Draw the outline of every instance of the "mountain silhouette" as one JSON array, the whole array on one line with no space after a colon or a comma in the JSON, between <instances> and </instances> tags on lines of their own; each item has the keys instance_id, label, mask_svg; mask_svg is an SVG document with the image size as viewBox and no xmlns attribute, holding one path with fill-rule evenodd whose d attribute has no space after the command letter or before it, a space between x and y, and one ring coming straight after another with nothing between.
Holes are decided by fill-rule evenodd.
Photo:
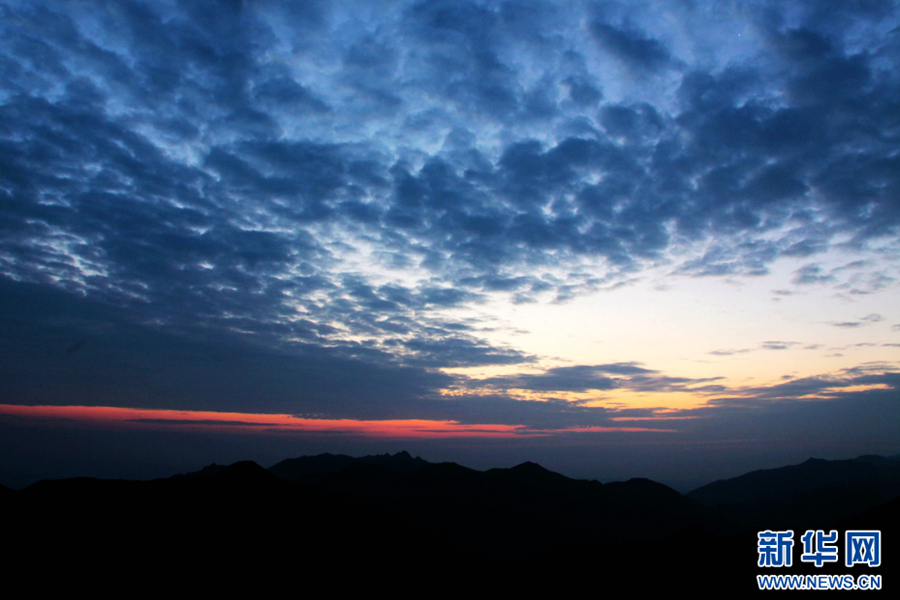
<instances>
[{"instance_id":1,"label":"mountain silhouette","mask_svg":"<svg viewBox=\"0 0 900 600\"><path fill-rule=\"evenodd\" d=\"M285 479L293 481L309 474L336 472L355 463L372 464L381 465L393 471L402 472L410 472L418 470L430 463L418 457L413 458L408 452L402 451L392 455L388 454L367 456L356 458L345 455L335 455L327 453L314 456L305 456L297 458L284 460L269 468L270 472Z\"/></svg>"},{"instance_id":2,"label":"mountain silhouette","mask_svg":"<svg viewBox=\"0 0 900 600\"><path fill-rule=\"evenodd\" d=\"M251 461L209 466L197 472L149 481L104 480L85 478L40 481L20 491L0 488L0 506L7 517L3 542L11 550L6 569L25 581L61 581L71 588L97 585L98 567L114 585L177 586L203 592L281 593L286 580L300 585L315 580L333 586L360 585L411 589L440 583L442 589L462 590L474 586L496 591L533 591L536 584L555 588L600 581L606 592L669 591L688 581L693 589L755 589L758 529L742 527L747 522L761 528L837 527L882 530L886 539L894 539L898 496L835 520L851 506L796 512L813 494L833 493L833 497L864 499L870 503L895 491L896 460L865 456L851 461L808 461L800 465L756 472L705 486L686 496L647 478L608 483L571 479L530 462L480 472L454 463L431 463L405 453L358 458L328 454L287 460L267 469ZM839 572L840 564L817 570L804 563L795 572ZM799 532L793 549L799 558Z\"/></svg>"},{"instance_id":3,"label":"mountain silhouette","mask_svg":"<svg viewBox=\"0 0 900 600\"><path fill-rule=\"evenodd\" d=\"M722 511L732 520L739 529L757 528L812 527L829 527L856 514L900 496L900 461L878 456L868 455L849 460L825 460L812 458L800 464L773 469L755 471L732 479L717 481L692 491L686 495L706 506Z\"/></svg>"}]
</instances>

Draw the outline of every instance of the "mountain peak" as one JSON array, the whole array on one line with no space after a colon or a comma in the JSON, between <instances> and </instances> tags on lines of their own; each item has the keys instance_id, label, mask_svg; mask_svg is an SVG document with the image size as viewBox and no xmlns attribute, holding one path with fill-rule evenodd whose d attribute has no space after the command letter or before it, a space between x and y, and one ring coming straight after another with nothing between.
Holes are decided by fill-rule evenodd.
<instances>
[{"instance_id":1,"label":"mountain peak","mask_svg":"<svg viewBox=\"0 0 900 600\"><path fill-rule=\"evenodd\" d=\"M526 461L509 469L512 470L526 472L550 472L549 470L543 467L537 463L530 461Z\"/></svg>"}]
</instances>

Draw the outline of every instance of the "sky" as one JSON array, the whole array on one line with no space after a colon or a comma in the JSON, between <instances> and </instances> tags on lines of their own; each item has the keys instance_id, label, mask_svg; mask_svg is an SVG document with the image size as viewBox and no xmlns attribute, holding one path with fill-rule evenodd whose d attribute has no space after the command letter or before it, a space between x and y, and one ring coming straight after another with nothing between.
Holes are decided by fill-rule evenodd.
<instances>
[{"instance_id":1,"label":"sky","mask_svg":"<svg viewBox=\"0 0 900 600\"><path fill-rule=\"evenodd\" d=\"M0 484L19 486L47 476L165 476L169 470L250 458L267 466L285 457L328 451L361 454L402 450L482 468L533 460L567 475L605 480L641 476L686 485L803 460L900 453L900 13L893 1L652 2L337 1L121 2L1 2L0 22Z\"/></svg>"}]
</instances>

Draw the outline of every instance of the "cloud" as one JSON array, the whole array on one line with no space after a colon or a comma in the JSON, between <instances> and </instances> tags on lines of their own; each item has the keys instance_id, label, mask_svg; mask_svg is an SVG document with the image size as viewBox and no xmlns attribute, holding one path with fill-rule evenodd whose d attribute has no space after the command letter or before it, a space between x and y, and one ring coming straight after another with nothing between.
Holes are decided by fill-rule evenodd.
<instances>
[{"instance_id":1,"label":"cloud","mask_svg":"<svg viewBox=\"0 0 900 600\"><path fill-rule=\"evenodd\" d=\"M596 365L583 365L551 368L539 374L523 374L468 381L467 385L472 388L486 387L498 390L524 390L543 393L605 391L620 389L643 392L663 392L682 391L690 389L697 390L699 386L716 381L721 378L709 378L695 379L668 376L634 362L626 362ZM581 400L571 400L577 403Z\"/></svg>"},{"instance_id":2,"label":"cloud","mask_svg":"<svg viewBox=\"0 0 900 600\"><path fill-rule=\"evenodd\" d=\"M662 43L658 40L646 36L639 31L622 29L606 23L594 22L590 24L590 32L600 47L635 71L644 72L656 71L670 65L672 58Z\"/></svg>"},{"instance_id":3,"label":"cloud","mask_svg":"<svg viewBox=\"0 0 900 600\"><path fill-rule=\"evenodd\" d=\"M234 4L220 10L189 4L166 5L134 1L96 10L77 3L4 3L0 123L0 274L84 296L125 310L134 322L256 335L274 348L298 341L330 347L353 343L412 365L510 364L532 358L482 341L466 321L439 312L479 304L487 294L505 293L513 302L566 301L582 293L623 283L648 266L671 265L674 273L708 277L764 275L780 257L815 259L839 244L866 254L873 240L896 237L900 223L896 143L890 134L900 82L890 30L898 23L894 7L874 3L864 10L841 5L834 13L794 3L746 11L755 33L720 58L701 49L719 46L716 8L700 3L693 9L691 27L674 7L667 27L626 5L564 6L553 3L396 2L373 14L352 2L343 10L324 3ZM890 270L845 276L848 294L872 293L893 283ZM796 285L837 284L837 274L812 261L793 273ZM609 80L608 58L637 77ZM390 274L392 269L416 273L412 281Z\"/></svg>"},{"instance_id":4,"label":"cloud","mask_svg":"<svg viewBox=\"0 0 900 600\"><path fill-rule=\"evenodd\" d=\"M834 274L823 274L821 267L815 264L809 264L795 271L795 276L792 281L796 285L810 285L831 282L835 280Z\"/></svg>"},{"instance_id":5,"label":"cloud","mask_svg":"<svg viewBox=\"0 0 900 600\"><path fill-rule=\"evenodd\" d=\"M856 321L834 322L829 322L830 325L841 328L857 328L868 324L875 323L885 320L882 316L876 313L872 313Z\"/></svg>"},{"instance_id":6,"label":"cloud","mask_svg":"<svg viewBox=\"0 0 900 600\"><path fill-rule=\"evenodd\" d=\"M834 374L793 379L783 383L762 387L749 387L741 391L751 405L761 400L780 399L788 403L811 397L840 399L853 397L859 387L868 387L874 390L883 391L895 390L900 383L900 374L890 367L885 370L885 365L865 365L845 370ZM710 404L716 406L740 401L724 398L711 401Z\"/></svg>"},{"instance_id":7,"label":"cloud","mask_svg":"<svg viewBox=\"0 0 900 600\"><path fill-rule=\"evenodd\" d=\"M506 348L498 348L468 336L455 336L431 337L424 339L412 339L404 342L402 346L414 352L415 358L409 361L411 364L435 367L457 367L481 365L493 365L518 364L530 361L534 358L517 350Z\"/></svg>"},{"instance_id":8,"label":"cloud","mask_svg":"<svg viewBox=\"0 0 900 600\"><path fill-rule=\"evenodd\" d=\"M709 354L717 356L729 356L751 352L753 350L747 349L717 349L719 350L710 351Z\"/></svg>"},{"instance_id":9,"label":"cloud","mask_svg":"<svg viewBox=\"0 0 900 600\"><path fill-rule=\"evenodd\" d=\"M449 376L419 368L394 364L380 352L351 345L331 348L301 342L279 349L246 343L239 334L208 328L183 329L180 333L162 331L151 325L133 324L125 311L112 311L98 303L39 287L1 281L0 300L3 306L3 347L18 349L4 356L3 384L9 391L8 402L19 404L71 404L166 408L189 407L196 410L280 411L337 416L365 414L376 419L414 411L415 404L453 381Z\"/></svg>"},{"instance_id":10,"label":"cloud","mask_svg":"<svg viewBox=\"0 0 900 600\"><path fill-rule=\"evenodd\" d=\"M585 366L577 366L575 367L560 367L549 370L542 374L536 375L520 375L515 377L493 378L478 383L509 388L519 388L534 391L576 391L581 392L589 390L608 390L618 387L617 380L606 376L603 367Z\"/></svg>"},{"instance_id":11,"label":"cloud","mask_svg":"<svg viewBox=\"0 0 900 600\"><path fill-rule=\"evenodd\" d=\"M354 342L329 345L299 341L286 345L261 344L257 333L249 344L240 326L231 331L202 326L161 329L153 323L136 324L128 307L112 310L105 304L45 286L0 280L0 319L4 367L0 373L8 404L110 406L133 408L292 414L302 419L426 419L522 427L528 430L597 427L612 429L633 426L666 429L666 435L699 444L737 438L770 445L786 428L811 439L825 431L849 441L859 431L896 440L893 415L900 379L892 364L866 364L850 369L763 386L730 387L720 378L688 378L662 372L635 361L559 367L538 372L476 380L437 371L433 365L517 364L532 358L507 349L489 347L464 334L427 339L420 348L397 346L393 352ZM565 396L593 391L632 394L652 392L655 405L631 409L625 402L601 407ZM707 404L687 410L665 406L665 393L689 393ZM512 393L528 389L543 401L524 401ZM791 342L768 342L766 347L789 347ZM407 352L416 356L414 361L396 360Z\"/></svg>"},{"instance_id":12,"label":"cloud","mask_svg":"<svg viewBox=\"0 0 900 600\"><path fill-rule=\"evenodd\" d=\"M761 348L765 350L787 350L800 344L799 342L781 341L766 341L761 344Z\"/></svg>"}]
</instances>

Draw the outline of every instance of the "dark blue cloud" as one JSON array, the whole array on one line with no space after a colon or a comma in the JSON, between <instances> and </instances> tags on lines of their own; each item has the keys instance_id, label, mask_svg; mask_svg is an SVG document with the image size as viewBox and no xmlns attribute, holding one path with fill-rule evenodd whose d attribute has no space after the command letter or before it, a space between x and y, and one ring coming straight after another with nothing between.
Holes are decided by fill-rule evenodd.
<instances>
[{"instance_id":1,"label":"dark blue cloud","mask_svg":"<svg viewBox=\"0 0 900 600\"><path fill-rule=\"evenodd\" d=\"M331 108L307 88L287 75L276 75L254 85L252 92L253 99L267 106L270 104L274 107L295 112L304 109L316 113L327 113Z\"/></svg>"},{"instance_id":2,"label":"dark blue cloud","mask_svg":"<svg viewBox=\"0 0 900 600\"><path fill-rule=\"evenodd\" d=\"M659 70L668 66L672 63L672 58L663 43L636 30L624 29L602 22L593 22L590 26L591 33L601 48L634 70L640 72L650 72Z\"/></svg>"},{"instance_id":3,"label":"dark blue cloud","mask_svg":"<svg viewBox=\"0 0 900 600\"><path fill-rule=\"evenodd\" d=\"M597 105L603 97L602 91L593 84L583 78L571 77L563 81L563 84L567 86L569 90L569 96L573 102L581 106L588 107L593 107Z\"/></svg>"},{"instance_id":4,"label":"dark blue cloud","mask_svg":"<svg viewBox=\"0 0 900 600\"><path fill-rule=\"evenodd\" d=\"M795 274L795 285L837 283L837 275L812 261L840 241L858 249L877 237L895 239L900 225L898 146L897 6L883 1L835 6L785 2L745 10L747 38L721 59L704 57L701 47L720 45L714 12L701 2L693 7L687 46L652 18L624 5L564 5L534 2L399 2L372 13L361 6L306 2L235 3L214 7L191 3L3 3L0 51L0 274L65 290L127 309L136 321L175 327L199 325L260 335L268 344L357 342L368 351L394 351L398 360L430 366L510 363L531 357L481 341L476 327L438 312L479 303L487 293L505 292L513 302L568 298L603 285L614 285L650 264L673 264L673 272L695 276L761 275L781 256L809 259ZM891 283L887 273L846 283L850 294L869 293ZM378 272L388 268L418 269L418 280L402 283ZM610 58L637 76L614 82L606 70ZM602 272L584 275L576 265L591 260Z\"/></svg>"},{"instance_id":5,"label":"dark blue cloud","mask_svg":"<svg viewBox=\"0 0 900 600\"><path fill-rule=\"evenodd\" d=\"M691 389L709 389L707 384L718 379L693 379L668 376L641 366L637 363L629 362L597 365L583 365L551 368L540 374L525 374L489 378L470 383L479 386L486 386L497 389L522 389L537 392L573 392L606 391L620 388L645 392L649 391L658 392Z\"/></svg>"},{"instance_id":6,"label":"dark blue cloud","mask_svg":"<svg viewBox=\"0 0 900 600\"><path fill-rule=\"evenodd\" d=\"M451 377L419 368L392 364L379 353L351 347L331 348L301 343L279 349L245 342L239 335L215 327L161 331L152 324L135 324L128 311L110 310L109 306L42 287L1 280L0 289L2 308L3 366L1 376L8 394L4 401L17 404L67 404L276 412L280 411L344 417L355 414L373 418L415 415L415 406L437 389L452 383Z\"/></svg>"}]
</instances>

